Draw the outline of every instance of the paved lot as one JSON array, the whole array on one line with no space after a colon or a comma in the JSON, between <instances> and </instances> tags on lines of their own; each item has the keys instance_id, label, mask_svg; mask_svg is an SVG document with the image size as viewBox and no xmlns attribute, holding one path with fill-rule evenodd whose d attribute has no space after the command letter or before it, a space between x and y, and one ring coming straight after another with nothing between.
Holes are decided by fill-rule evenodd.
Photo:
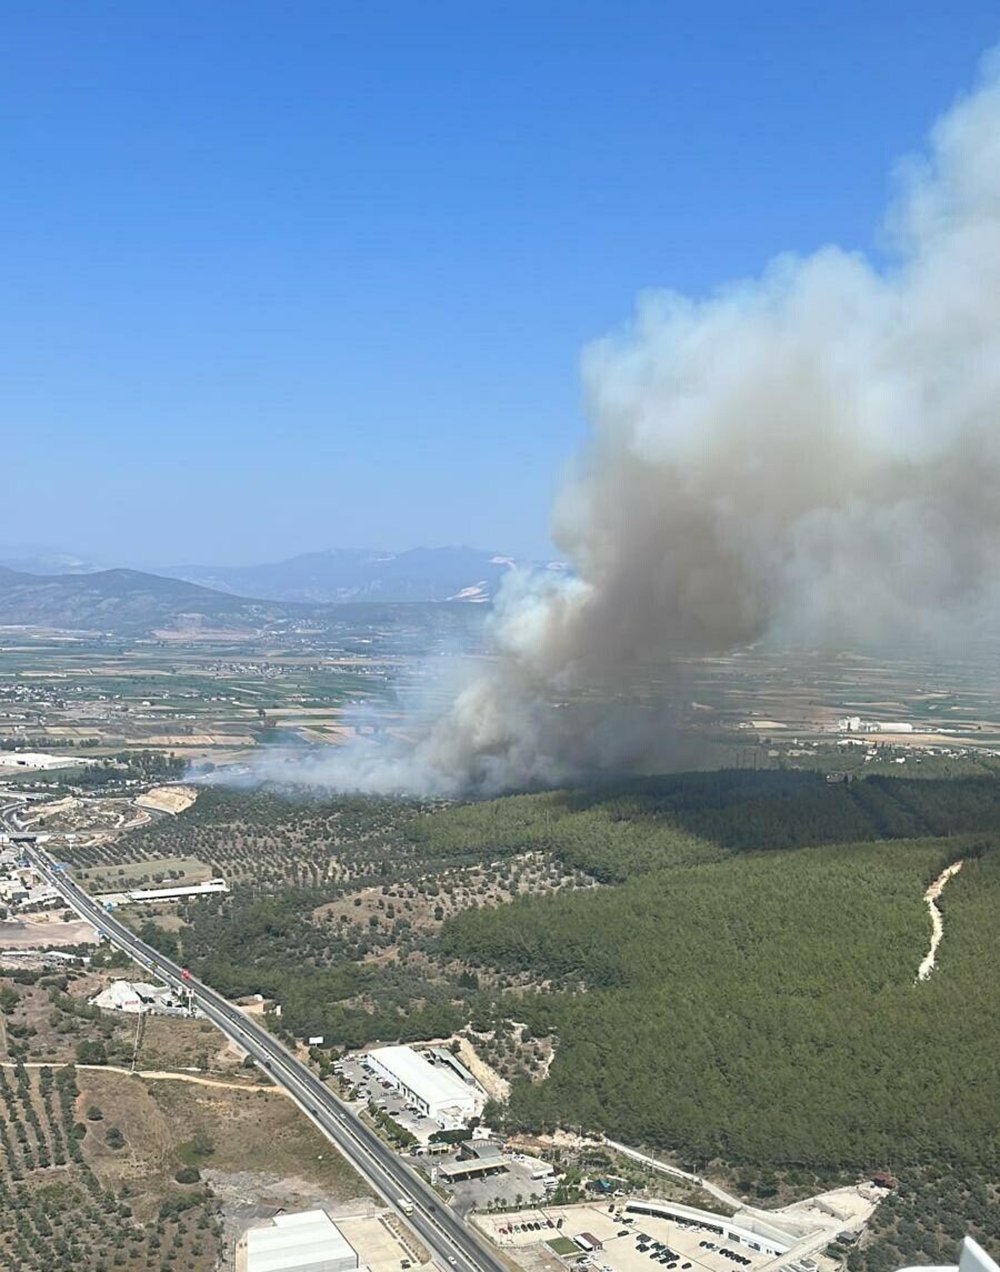
<instances>
[{"instance_id":1,"label":"paved lot","mask_svg":"<svg viewBox=\"0 0 1000 1272\"><path fill-rule=\"evenodd\" d=\"M640 1232L668 1247L678 1255L676 1272L752 1272L771 1262L771 1257L728 1242L727 1247L752 1260L750 1266L738 1264L715 1251L704 1250L699 1243L707 1240L719 1245L727 1245L721 1238L693 1227L681 1227L677 1222L653 1217L620 1215L608 1202L561 1207L540 1207L500 1216L477 1216L477 1223L503 1247L517 1251L560 1236L573 1238L584 1232L591 1233L604 1247L590 1256L567 1257L564 1261L583 1267L591 1272L666 1272L667 1265L656 1260L657 1251L651 1248L644 1254L637 1249ZM804 1272L816 1272L814 1266L804 1268ZM541 1226L537 1231L529 1225L538 1222Z\"/></svg>"},{"instance_id":2,"label":"paved lot","mask_svg":"<svg viewBox=\"0 0 1000 1272\"><path fill-rule=\"evenodd\" d=\"M348 1058L343 1061L343 1078L358 1089L360 1093L355 1105L358 1109L364 1108L371 1098L377 1103L397 1122L411 1132L425 1146L428 1142L431 1134L440 1129L436 1121L407 1109L404 1097L389 1085L383 1083L364 1068L358 1059Z\"/></svg>"},{"instance_id":3,"label":"paved lot","mask_svg":"<svg viewBox=\"0 0 1000 1272\"><path fill-rule=\"evenodd\" d=\"M335 1221L345 1237L358 1252L361 1263L366 1265L374 1272L403 1272L403 1265L406 1261L416 1268L421 1257L426 1257L426 1253L411 1234L407 1233L408 1248L401 1239L403 1229L392 1215L384 1216L339 1218Z\"/></svg>"},{"instance_id":4,"label":"paved lot","mask_svg":"<svg viewBox=\"0 0 1000 1272\"><path fill-rule=\"evenodd\" d=\"M545 1180L532 1180L529 1168L511 1158L506 1158L507 1171L476 1179L464 1180L444 1185L453 1199L453 1207L463 1216L473 1209L484 1210L492 1203L499 1203L504 1206L512 1206L526 1202L542 1202L546 1194ZM413 1163L426 1175L440 1160L455 1161L456 1155L452 1152L445 1158L416 1158Z\"/></svg>"}]
</instances>

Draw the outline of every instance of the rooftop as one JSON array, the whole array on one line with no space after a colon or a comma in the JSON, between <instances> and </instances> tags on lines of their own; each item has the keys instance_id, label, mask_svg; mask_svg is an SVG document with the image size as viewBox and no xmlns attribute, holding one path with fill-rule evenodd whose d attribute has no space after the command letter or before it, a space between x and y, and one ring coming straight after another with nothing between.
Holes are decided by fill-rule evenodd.
<instances>
[{"instance_id":1,"label":"rooftop","mask_svg":"<svg viewBox=\"0 0 1000 1272\"><path fill-rule=\"evenodd\" d=\"M349 1260L357 1266L357 1253L325 1212L319 1209L299 1213L278 1215L269 1226L249 1229L246 1234L248 1272L277 1272L290 1268L302 1269L314 1267L319 1270Z\"/></svg>"},{"instance_id":2,"label":"rooftop","mask_svg":"<svg viewBox=\"0 0 1000 1272\"><path fill-rule=\"evenodd\" d=\"M407 1046L398 1045L378 1048L370 1052L370 1057L390 1071L407 1087L416 1092L430 1104L463 1103L476 1096L476 1089L468 1085L442 1064L432 1065L424 1057Z\"/></svg>"}]
</instances>

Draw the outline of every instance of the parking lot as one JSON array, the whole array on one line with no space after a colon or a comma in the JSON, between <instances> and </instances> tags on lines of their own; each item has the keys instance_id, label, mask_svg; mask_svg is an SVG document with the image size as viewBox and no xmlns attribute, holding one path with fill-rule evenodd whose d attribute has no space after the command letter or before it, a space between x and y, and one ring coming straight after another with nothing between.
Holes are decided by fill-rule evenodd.
<instances>
[{"instance_id":1,"label":"parking lot","mask_svg":"<svg viewBox=\"0 0 1000 1272\"><path fill-rule=\"evenodd\" d=\"M726 1240L694 1224L643 1215L631 1217L615 1202L562 1207L539 1207L499 1216L477 1215L477 1222L501 1246L515 1250L543 1243L566 1263L593 1272L714 1272L751 1272L772 1261L772 1256ZM588 1252L579 1248L572 1254L560 1237L573 1240L585 1233L597 1239L600 1248ZM803 1272L816 1272L816 1262L801 1260Z\"/></svg>"},{"instance_id":2,"label":"parking lot","mask_svg":"<svg viewBox=\"0 0 1000 1272\"><path fill-rule=\"evenodd\" d=\"M440 1129L436 1120L422 1115L414 1109L409 1108L404 1097L387 1082L382 1081L363 1067L360 1058L348 1057L342 1061L342 1078L356 1090L355 1108L362 1109L372 1101L402 1126L413 1134L421 1144L426 1145L432 1133Z\"/></svg>"},{"instance_id":3,"label":"parking lot","mask_svg":"<svg viewBox=\"0 0 1000 1272\"><path fill-rule=\"evenodd\" d=\"M478 1178L448 1182L446 1186L454 1209L463 1216L473 1209L484 1210L494 1204L510 1206L527 1202L543 1202L547 1191L547 1181L533 1177L531 1168L511 1153L505 1156L505 1169L501 1172ZM451 1153L444 1157L422 1157L415 1162L419 1170L431 1177L432 1169L443 1162L456 1160L456 1155ZM433 1182L444 1182L439 1175Z\"/></svg>"}]
</instances>

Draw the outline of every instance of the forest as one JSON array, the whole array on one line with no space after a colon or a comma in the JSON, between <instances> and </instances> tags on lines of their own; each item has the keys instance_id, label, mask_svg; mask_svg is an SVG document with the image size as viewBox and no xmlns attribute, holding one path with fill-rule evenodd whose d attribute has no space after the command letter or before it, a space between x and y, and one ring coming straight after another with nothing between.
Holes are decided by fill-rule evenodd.
<instances>
[{"instance_id":1,"label":"forest","mask_svg":"<svg viewBox=\"0 0 1000 1272\"><path fill-rule=\"evenodd\" d=\"M950 1195L970 1199L969 1226L986 1240L1000 1239L1000 1213L990 1183L1000 1175L1000 1078L991 1023L1000 1015L1000 852L1000 783L993 778L828 780L820 774L741 770L646 779L596 790L551 792L446 807L385 800L293 800L271 793L212 792L187 814L136 833L122 845L138 856L197 854L237 879L233 896L183 906L181 931L142 930L227 993L259 992L282 1001L282 1027L296 1035L322 1033L336 1046L446 1035L469 1024L481 1031L522 1021L525 1037L554 1039L556 1056L543 1082L521 1077L501 1115L512 1128L570 1125L667 1152L691 1166L840 1179L886 1166L901 1178L900 1192L880 1214L879 1241L851 1255L854 1272L950 1254L949 1224L929 1200L945 1175ZM317 923L317 907L366 887L389 894L404 879L431 895L447 872L475 866L499 874L527 852L551 858L593 885L450 909L432 935L418 935L401 904L384 926ZM941 899L946 934L931 978L914 983L931 931L922 892L947 864L964 861Z\"/></svg>"}]
</instances>

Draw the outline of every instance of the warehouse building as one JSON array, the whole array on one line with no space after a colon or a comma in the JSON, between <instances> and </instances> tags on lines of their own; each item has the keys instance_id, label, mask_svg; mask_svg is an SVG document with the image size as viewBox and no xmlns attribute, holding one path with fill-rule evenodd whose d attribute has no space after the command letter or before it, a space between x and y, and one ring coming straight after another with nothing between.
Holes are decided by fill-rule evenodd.
<instances>
[{"instance_id":1,"label":"warehouse building","mask_svg":"<svg viewBox=\"0 0 1000 1272\"><path fill-rule=\"evenodd\" d=\"M355 1272L359 1267L359 1256L324 1210L318 1209L305 1212L278 1215L268 1226L249 1229L243 1237L246 1253L245 1272Z\"/></svg>"},{"instance_id":2,"label":"warehouse building","mask_svg":"<svg viewBox=\"0 0 1000 1272\"><path fill-rule=\"evenodd\" d=\"M104 1010L138 1013L151 1011L169 1014L183 1011L183 1005L168 989L141 982L133 982L126 980L114 980L91 1000L92 1004Z\"/></svg>"},{"instance_id":3,"label":"warehouse building","mask_svg":"<svg viewBox=\"0 0 1000 1272\"><path fill-rule=\"evenodd\" d=\"M425 1057L407 1046L389 1046L372 1050L365 1059L376 1076L396 1088L425 1116L436 1119L443 1127L460 1127L480 1113L485 1102L485 1095L480 1088L464 1081L447 1065L430 1063Z\"/></svg>"}]
</instances>

